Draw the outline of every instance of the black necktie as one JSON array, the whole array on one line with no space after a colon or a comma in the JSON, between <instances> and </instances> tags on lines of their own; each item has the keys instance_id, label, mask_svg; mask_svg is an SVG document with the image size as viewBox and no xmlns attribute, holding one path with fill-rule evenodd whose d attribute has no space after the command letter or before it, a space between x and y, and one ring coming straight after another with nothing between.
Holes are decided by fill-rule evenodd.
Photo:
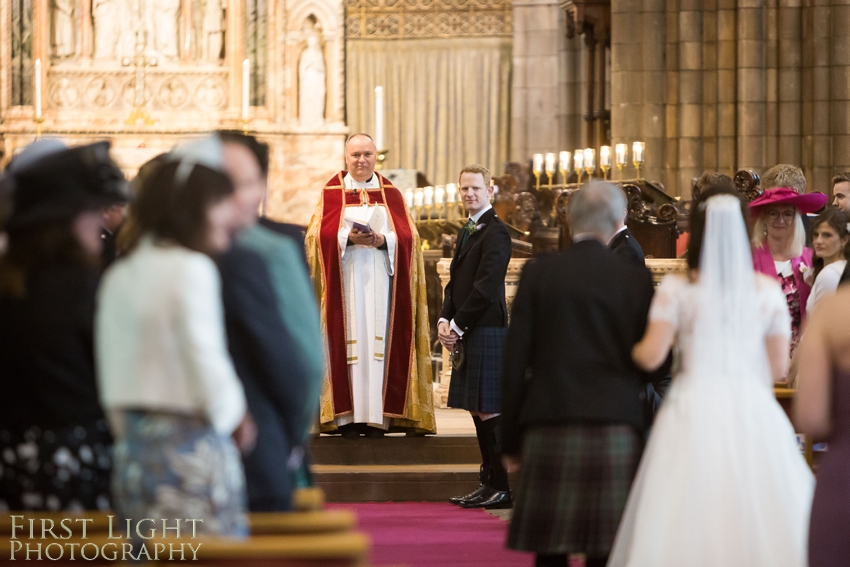
<instances>
[{"instance_id":1,"label":"black necktie","mask_svg":"<svg viewBox=\"0 0 850 567\"><path fill-rule=\"evenodd\" d=\"M474 219L470 218L467 223L462 230L461 237L461 250L465 247L468 242L474 228L475 228L475 224Z\"/></svg>"}]
</instances>

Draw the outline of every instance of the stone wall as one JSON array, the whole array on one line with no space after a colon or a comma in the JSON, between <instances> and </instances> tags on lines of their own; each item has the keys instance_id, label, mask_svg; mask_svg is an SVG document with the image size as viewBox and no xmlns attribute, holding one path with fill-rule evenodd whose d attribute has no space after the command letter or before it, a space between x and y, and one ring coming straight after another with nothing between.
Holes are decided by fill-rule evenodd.
<instances>
[{"instance_id":1,"label":"stone wall","mask_svg":"<svg viewBox=\"0 0 850 567\"><path fill-rule=\"evenodd\" d=\"M612 143L642 140L647 143L646 177L662 181L670 193L689 195L690 180L705 170L718 170L731 175L740 168L751 168L760 173L777 162L801 165L812 189L830 193L832 174L850 169L850 73L850 0L824 0L817 2L794 0L612 0Z\"/></svg>"}]
</instances>

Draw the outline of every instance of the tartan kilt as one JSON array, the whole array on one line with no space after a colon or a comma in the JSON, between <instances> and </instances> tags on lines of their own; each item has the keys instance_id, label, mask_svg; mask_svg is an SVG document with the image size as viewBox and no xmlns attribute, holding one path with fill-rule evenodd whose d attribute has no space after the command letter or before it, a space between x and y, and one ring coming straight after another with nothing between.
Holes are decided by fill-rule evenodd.
<instances>
[{"instance_id":1,"label":"tartan kilt","mask_svg":"<svg viewBox=\"0 0 850 567\"><path fill-rule=\"evenodd\" d=\"M501 391L503 367L503 350L508 328L487 326L475 328L464 335L466 363L464 369L459 371L453 369L447 402L448 407L458 408L485 413L497 413L501 411Z\"/></svg>"},{"instance_id":2,"label":"tartan kilt","mask_svg":"<svg viewBox=\"0 0 850 567\"><path fill-rule=\"evenodd\" d=\"M625 425L576 424L559 426L529 427L524 436L520 482L515 495L514 509L506 547L516 550L547 554L584 553L590 559L607 557L611 551L621 517L624 511L632 482L637 470L643 447L643 438L636 429Z\"/></svg>"}]
</instances>

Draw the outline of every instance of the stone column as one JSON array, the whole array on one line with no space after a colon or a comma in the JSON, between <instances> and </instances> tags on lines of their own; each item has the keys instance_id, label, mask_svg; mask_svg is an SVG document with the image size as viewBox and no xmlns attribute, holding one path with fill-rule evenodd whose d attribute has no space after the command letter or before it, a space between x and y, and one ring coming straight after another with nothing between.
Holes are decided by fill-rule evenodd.
<instances>
[{"instance_id":1,"label":"stone column","mask_svg":"<svg viewBox=\"0 0 850 567\"><path fill-rule=\"evenodd\" d=\"M665 122L664 139L664 173L663 180L669 192L677 189L678 194L683 195L687 199L690 195L689 190L678 188L679 154L679 117L678 113L679 95L679 61L678 44L680 40L679 31L679 7L677 2L667 2L665 17L666 26L665 41L663 47L665 52L664 81Z\"/></svg>"},{"instance_id":2,"label":"stone column","mask_svg":"<svg viewBox=\"0 0 850 567\"><path fill-rule=\"evenodd\" d=\"M243 26L243 0L228 0L227 5L226 17L225 48L226 60L229 64L230 76L229 107L241 108L242 76L242 62L245 56Z\"/></svg>"},{"instance_id":3,"label":"stone column","mask_svg":"<svg viewBox=\"0 0 850 567\"><path fill-rule=\"evenodd\" d=\"M738 117L738 153L737 168L752 168L762 172L765 168L765 122L766 118L765 105L765 62L763 25L765 8L763 0L738 0L738 15L737 22L738 36L737 65Z\"/></svg>"},{"instance_id":4,"label":"stone column","mask_svg":"<svg viewBox=\"0 0 850 567\"><path fill-rule=\"evenodd\" d=\"M779 98L778 91L779 77L778 0L764 0L763 42L765 83L765 120L764 127L765 131L764 144L765 149L764 168L768 168L777 163L778 154L779 125L781 118L779 111Z\"/></svg>"},{"instance_id":5,"label":"stone column","mask_svg":"<svg viewBox=\"0 0 850 567\"><path fill-rule=\"evenodd\" d=\"M679 126L679 171L677 177L678 193L687 192L693 178L702 174L703 148L703 128L702 124L703 112L703 47L702 43L703 19L700 0L688 0L680 3L679 24L679 108L678 112Z\"/></svg>"},{"instance_id":6,"label":"stone column","mask_svg":"<svg viewBox=\"0 0 850 567\"><path fill-rule=\"evenodd\" d=\"M736 99L737 77L736 45L737 41L736 0L718 0L717 21L717 157L716 169L731 176L735 171L737 155L736 120Z\"/></svg>"},{"instance_id":7,"label":"stone column","mask_svg":"<svg viewBox=\"0 0 850 567\"><path fill-rule=\"evenodd\" d=\"M582 124L581 99L581 66L580 62L582 39L577 36L569 39L565 33L561 33L559 39L559 80L558 87L559 95L558 102L559 106L558 117L558 149L572 151L581 145L581 128ZM566 26L566 14L563 10L559 10L559 29L564 30Z\"/></svg>"},{"instance_id":8,"label":"stone column","mask_svg":"<svg viewBox=\"0 0 850 567\"><path fill-rule=\"evenodd\" d=\"M832 0L832 6L830 15L832 36L831 69L832 112L831 117L832 158L831 163L833 174L842 171L850 171L850 68L850 28L848 24L850 20L850 0ZM821 188L826 192L831 191L831 187Z\"/></svg>"},{"instance_id":9,"label":"stone column","mask_svg":"<svg viewBox=\"0 0 850 567\"><path fill-rule=\"evenodd\" d=\"M778 15L778 97L779 131L777 163L802 164L802 12L800 0L779 0Z\"/></svg>"},{"instance_id":10,"label":"stone column","mask_svg":"<svg viewBox=\"0 0 850 567\"><path fill-rule=\"evenodd\" d=\"M707 6L703 2L702 15L702 113L702 146L701 159L696 177L704 171L708 170L717 171L717 138L718 70L717 63L718 53L717 30L717 10L715 6ZM680 186L680 192L689 195L688 187Z\"/></svg>"},{"instance_id":11,"label":"stone column","mask_svg":"<svg viewBox=\"0 0 850 567\"><path fill-rule=\"evenodd\" d=\"M646 37L647 33L634 33L636 23L641 21L642 13L636 2L624 0L612 0L611 5L611 116L612 144L624 143L629 145L629 161L631 161L631 142L641 139L641 128L643 108L643 61L641 46L642 38ZM624 172L624 178L634 178L634 170L628 165ZM646 151L651 152L653 148L648 143ZM616 172L611 175L617 178Z\"/></svg>"},{"instance_id":12,"label":"stone column","mask_svg":"<svg viewBox=\"0 0 850 567\"><path fill-rule=\"evenodd\" d=\"M641 77L642 106L640 120L640 136L635 140L644 141L646 145L646 161L642 169L642 174L645 178L661 181L668 185L672 180L664 176L665 152L664 142L665 138L664 71L664 54L666 38L666 0L644 0L641 18L640 48L642 73ZM667 187L674 195L678 194L675 183Z\"/></svg>"},{"instance_id":13,"label":"stone column","mask_svg":"<svg viewBox=\"0 0 850 567\"><path fill-rule=\"evenodd\" d=\"M513 4L514 50L513 59L512 146L510 154L515 161L526 162L533 153L542 153L558 150L559 137L558 126L559 98L559 67L560 35L564 32L558 27L560 6L551 0L516 0Z\"/></svg>"},{"instance_id":14,"label":"stone column","mask_svg":"<svg viewBox=\"0 0 850 567\"><path fill-rule=\"evenodd\" d=\"M78 4L80 8L79 26L80 48L80 59L84 61L90 60L92 55L92 36L93 32L92 28L91 5L90 1L84 1Z\"/></svg>"},{"instance_id":15,"label":"stone column","mask_svg":"<svg viewBox=\"0 0 850 567\"><path fill-rule=\"evenodd\" d=\"M805 28L806 63L802 80L804 91L804 157L804 172L807 177L808 185L824 192L831 191L831 178L834 173L831 166L832 159L831 122L831 85L830 77L832 53L831 41L832 29L829 6L817 5L807 9L809 13Z\"/></svg>"}]
</instances>

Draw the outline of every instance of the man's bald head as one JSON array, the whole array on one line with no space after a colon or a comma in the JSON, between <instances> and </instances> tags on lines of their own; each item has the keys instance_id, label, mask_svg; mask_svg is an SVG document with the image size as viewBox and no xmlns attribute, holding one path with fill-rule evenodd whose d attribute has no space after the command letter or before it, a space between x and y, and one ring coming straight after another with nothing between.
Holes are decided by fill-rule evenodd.
<instances>
[{"instance_id":1,"label":"man's bald head","mask_svg":"<svg viewBox=\"0 0 850 567\"><path fill-rule=\"evenodd\" d=\"M367 181L373 176L377 158L377 151L376 146L371 137L366 134L355 134L346 141L345 152L346 164L348 171L355 180L362 182Z\"/></svg>"}]
</instances>

